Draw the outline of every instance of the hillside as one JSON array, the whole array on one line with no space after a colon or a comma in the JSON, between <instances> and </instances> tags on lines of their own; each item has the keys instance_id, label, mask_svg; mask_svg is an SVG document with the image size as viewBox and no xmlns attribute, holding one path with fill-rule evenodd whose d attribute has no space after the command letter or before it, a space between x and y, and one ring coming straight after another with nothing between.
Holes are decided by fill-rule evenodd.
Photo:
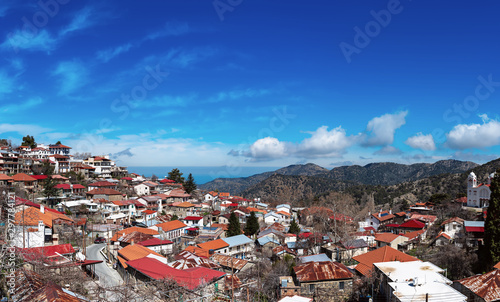
<instances>
[{"instance_id":1,"label":"hillside","mask_svg":"<svg viewBox=\"0 0 500 302\"><path fill-rule=\"evenodd\" d=\"M233 194L238 194L250 187L257 184L275 174L286 175L295 175L314 176L314 175L327 173L330 170L311 163L301 165L291 165L274 171L257 174L249 177L239 178L218 178L205 184L199 185L200 189L209 191L216 190L227 192L231 192Z\"/></svg>"},{"instance_id":2,"label":"hillside","mask_svg":"<svg viewBox=\"0 0 500 302\"><path fill-rule=\"evenodd\" d=\"M273 201L277 200L294 202L301 201L309 201L330 191L337 191L351 194L359 203L363 196L373 194L376 204L389 203L396 203L403 200L407 200L411 202L418 200L427 201L432 194L441 193L454 197L461 193L465 193L467 176L472 170L478 177L478 182L484 182L489 174L500 168L500 158L480 166L470 163L473 168L457 173L443 173L412 181L407 181L399 184L382 186L384 185L361 184L357 181L334 180L320 177L273 175L267 179L247 189L242 195L248 197L260 197L264 200ZM450 171L456 171L458 165L464 167L470 165L466 162L463 166L460 161L443 161L431 165L425 164L417 164L423 166L422 170L411 173L407 173L407 177L417 177L433 171L437 171L451 163ZM348 171L352 177L355 171L363 171L362 167L358 166ZM395 176L381 174L382 178L388 180ZM392 165L384 165L388 167L395 167Z\"/></svg>"},{"instance_id":3,"label":"hillside","mask_svg":"<svg viewBox=\"0 0 500 302\"><path fill-rule=\"evenodd\" d=\"M381 163L374 163L363 166L346 166L333 169L324 176L336 180L353 182L358 184L373 185L393 185L401 183L426 178L435 175L446 173L458 173L466 171L479 166L472 162L466 162L455 160L443 160L432 164L422 163L407 165L387 162Z\"/></svg>"},{"instance_id":4,"label":"hillside","mask_svg":"<svg viewBox=\"0 0 500 302\"><path fill-rule=\"evenodd\" d=\"M251 188L266 180L272 176L277 174L287 176L314 176L318 178L323 178L327 180L315 180L319 183L328 183L329 180L334 180L332 184L321 186L323 187L327 186L331 188L344 187L356 185L393 185L410 181L413 181L444 173L458 173L466 171L479 166L472 162L466 162L455 160L443 160L432 164L423 163L408 165L387 162L383 163L374 163L363 166L357 166L359 165L338 167L331 170L326 169L311 163L303 165L293 165L271 172L267 172L243 178L219 178L205 184L198 186L203 190L215 190L231 192L233 194L250 194L253 196L263 192L260 188L252 189ZM276 183L274 185L282 185L281 182L290 182L278 177L268 180ZM264 182L263 186L269 186L270 184Z\"/></svg>"}]
</instances>

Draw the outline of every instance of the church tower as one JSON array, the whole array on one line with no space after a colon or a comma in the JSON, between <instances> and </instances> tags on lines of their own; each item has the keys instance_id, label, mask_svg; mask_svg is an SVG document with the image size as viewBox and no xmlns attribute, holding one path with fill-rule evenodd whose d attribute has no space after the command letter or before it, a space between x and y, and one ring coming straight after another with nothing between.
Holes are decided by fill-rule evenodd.
<instances>
[{"instance_id":1,"label":"church tower","mask_svg":"<svg viewBox=\"0 0 500 302\"><path fill-rule=\"evenodd\" d=\"M468 177L468 189L474 188L477 187L477 178L474 172L471 172Z\"/></svg>"}]
</instances>

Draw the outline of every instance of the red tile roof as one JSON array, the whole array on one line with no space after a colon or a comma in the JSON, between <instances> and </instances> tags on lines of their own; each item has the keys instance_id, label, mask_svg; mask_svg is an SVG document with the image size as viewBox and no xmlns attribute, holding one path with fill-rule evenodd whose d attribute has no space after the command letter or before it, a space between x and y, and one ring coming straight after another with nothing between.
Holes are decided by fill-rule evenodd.
<instances>
[{"instance_id":1,"label":"red tile roof","mask_svg":"<svg viewBox=\"0 0 500 302\"><path fill-rule=\"evenodd\" d=\"M165 233L166 232L182 228L187 226L186 224L181 221L177 220L172 220L174 221L171 221L155 225L157 226L157 227L162 229Z\"/></svg>"},{"instance_id":2,"label":"red tile roof","mask_svg":"<svg viewBox=\"0 0 500 302\"><path fill-rule=\"evenodd\" d=\"M55 186L53 186L57 189L71 190L71 184L63 183L65 184L58 184ZM85 187L83 185L79 184L74 184L73 187L73 189L85 189Z\"/></svg>"},{"instance_id":3,"label":"red tile roof","mask_svg":"<svg viewBox=\"0 0 500 302\"><path fill-rule=\"evenodd\" d=\"M106 181L97 181L99 182L95 182L88 185L90 187L116 187L116 184Z\"/></svg>"},{"instance_id":4,"label":"red tile roof","mask_svg":"<svg viewBox=\"0 0 500 302\"><path fill-rule=\"evenodd\" d=\"M310 262L296 266L293 268L297 277L300 282L308 282L328 280L344 279L348 279L353 278L353 275L346 266L338 262L326 261L320 262Z\"/></svg>"},{"instance_id":5,"label":"red tile roof","mask_svg":"<svg viewBox=\"0 0 500 302\"><path fill-rule=\"evenodd\" d=\"M354 260L360 262L355 268L358 272L366 276L370 276L370 272L373 268L373 263L395 261L405 262L410 261L414 261L419 260L412 256L408 255L393 248L389 246L385 246L376 250L360 255L353 257Z\"/></svg>"},{"instance_id":6,"label":"red tile roof","mask_svg":"<svg viewBox=\"0 0 500 302\"><path fill-rule=\"evenodd\" d=\"M19 173L14 175L13 174L12 178L14 181L25 182L31 182L36 181L36 179L24 173Z\"/></svg>"},{"instance_id":7,"label":"red tile roof","mask_svg":"<svg viewBox=\"0 0 500 302\"><path fill-rule=\"evenodd\" d=\"M483 299L488 302L499 301L500 299L500 270L496 269L483 275L478 275L463 279L457 281Z\"/></svg>"},{"instance_id":8,"label":"red tile roof","mask_svg":"<svg viewBox=\"0 0 500 302\"><path fill-rule=\"evenodd\" d=\"M395 215L388 213L390 212L385 211L377 213L371 215L381 222L387 221L395 217Z\"/></svg>"},{"instance_id":9,"label":"red tile roof","mask_svg":"<svg viewBox=\"0 0 500 302\"><path fill-rule=\"evenodd\" d=\"M425 232L424 230L418 230L404 234L402 234L402 236L406 237L410 240L416 239L417 238Z\"/></svg>"},{"instance_id":10,"label":"red tile roof","mask_svg":"<svg viewBox=\"0 0 500 302\"><path fill-rule=\"evenodd\" d=\"M207 250L216 250L224 248L230 246L226 242L221 239L216 239L218 240L214 240L198 244L199 247L204 249Z\"/></svg>"},{"instance_id":11,"label":"red tile roof","mask_svg":"<svg viewBox=\"0 0 500 302\"><path fill-rule=\"evenodd\" d=\"M0 174L0 180L5 180L10 181L8 180L13 180L13 178L5 174Z\"/></svg>"},{"instance_id":12,"label":"red tile roof","mask_svg":"<svg viewBox=\"0 0 500 302\"><path fill-rule=\"evenodd\" d=\"M158 231L151 229L147 228L135 227L136 226L128 228L116 232L111 239L111 241L118 241L118 238L122 237L124 235L131 234L129 233L135 232L139 232L152 235L159 235Z\"/></svg>"},{"instance_id":13,"label":"red tile roof","mask_svg":"<svg viewBox=\"0 0 500 302\"><path fill-rule=\"evenodd\" d=\"M48 258L51 257L59 257L58 253L59 254L64 255L71 254L75 253L75 251L71 244L67 244L55 245L50 246L36 247L30 248L20 249L22 255L25 260L34 260L40 257Z\"/></svg>"},{"instance_id":14,"label":"red tile roof","mask_svg":"<svg viewBox=\"0 0 500 302\"><path fill-rule=\"evenodd\" d=\"M169 240L162 240L158 238L152 238L147 240L139 242L140 245L148 247L149 246L155 246L162 245L173 244L173 242Z\"/></svg>"},{"instance_id":15,"label":"red tile roof","mask_svg":"<svg viewBox=\"0 0 500 302\"><path fill-rule=\"evenodd\" d=\"M195 216L188 216L186 217L182 220L193 221L198 221L203 219L203 217Z\"/></svg>"},{"instance_id":16,"label":"red tile roof","mask_svg":"<svg viewBox=\"0 0 500 302\"><path fill-rule=\"evenodd\" d=\"M396 234L390 233L377 233L379 234L375 234L375 240L378 241L387 243L391 243L393 241L397 238L401 236Z\"/></svg>"},{"instance_id":17,"label":"red tile roof","mask_svg":"<svg viewBox=\"0 0 500 302\"><path fill-rule=\"evenodd\" d=\"M419 221L415 219L412 219L405 222L398 227L403 228L420 229L421 229L425 227L426 226L425 223Z\"/></svg>"},{"instance_id":18,"label":"red tile roof","mask_svg":"<svg viewBox=\"0 0 500 302\"><path fill-rule=\"evenodd\" d=\"M30 176L38 180L43 180L47 178L49 176L45 175L32 175Z\"/></svg>"},{"instance_id":19,"label":"red tile roof","mask_svg":"<svg viewBox=\"0 0 500 302\"><path fill-rule=\"evenodd\" d=\"M441 222L441 226L449 223L456 222L460 224L463 224L464 223L464 219L458 217L455 217L448 219L442 223Z\"/></svg>"},{"instance_id":20,"label":"red tile roof","mask_svg":"<svg viewBox=\"0 0 500 302\"><path fill-rule=\"evenodd\" d=\"M473 232L484 233L484 227L465 227L467 233L468 232Z\"/></svg>"},{"instance_id":21,"label":"red tile roof","mask_svg":"<svg viewBox=\"0 0 500 302\"><path fill-rule=\"evenodd\" d=\"M59 148L70 149L72 148L61 144L57 145L50 145L49 148Z\"/></svg>"},{"instance_id":22,"label":"red tile roof","mask_svg":"<svg viewBox=\"0 0 500 302\"><path fill-rule=\"evenodd\" d=\"M122 195L122 193L116 190L107 188L97 188L99 189L94 189L85 193L88 195Z\"/></svg>"},{"instance_id":23,"label":"red tile roof","mask_svg":"<svg viewBox=\"0 0 500 302\"><path fill-rule=\"evenodd\" d=\"M171 279L181 286L193 290L203 285L223 277L226 273L201 267L192 268L184 270L175 269L167 265L156 259L149 257L145 257L140 259L129 261L127 261L127 264L137 270L149 277L156 280L167 279Z\"/></svg>"}]
</instances>

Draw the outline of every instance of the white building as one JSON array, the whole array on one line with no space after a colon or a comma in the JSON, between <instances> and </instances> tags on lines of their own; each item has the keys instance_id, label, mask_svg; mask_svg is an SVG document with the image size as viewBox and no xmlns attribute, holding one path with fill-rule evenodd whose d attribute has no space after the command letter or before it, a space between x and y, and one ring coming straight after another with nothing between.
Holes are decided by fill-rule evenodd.
<instances>
[{"instance_id":1,"label":"white building","mask_svg":"<svg viewBox=\"0 0 500 302\"><path fill-rule=\"evenodd\" d=\"M494 173L489 176L486 184L477 184L477 178L474 172L471 172L468 177L467 190L467 206L472 207L479 208L488 207L490 198L491 191L490 188L491 180L494 176Z\"/></svg>"},{"instance_id":2,"label":"white building","mask_svg":"<svg viewBox=\"0 0 500 302\"><path fill-rule=\"evenodd\" d=\"M451 287L452 281L441 274L445 271L430 262L414 261L406 262L393 261L389 262L374 263L377 272L380 272L382 276L381 285L382 293L386 294L386 301L425 301L434 302L438 301L463 302L467 301L467 297Z\"/></svg>"},{"instance_id":3,"label":"white building","mask_svg":"<svg viewBox=\"0 0 500 302\"><path fill-rule=\"evenodd\" d=\"M284 221L282 215L278 214L274 212L271 212L264 215L264 222L268 225L270 225L276 222L281 223Z\"/></svg>"},{"instance_id":4,"label":"white building","mask_svg":"<svg viewBox=\"0 0 500 302\"><path fill-rule=\"evenodd\" d=\"M103 178L111 178L111 169L112 167L116 167L115 162L109 159L109 155L104 155L106 156L96 156L90 157L84 160L83 163L84 164L92 167L95 168L94 173L98 176L102 177Z\"/></svg>"},{"instance_id":5,"label":"white building","mask_svg":"<svg viewBox=\"0 0 500 302\"><path fill-rule=\"evenodd\" d=\"M238 235L221 239L228 244L227 252L223 254L230 256L243 259L247 258L249 253L253 252L255 245L253 240L244 235Z\"/></svg>"},{"instance_id":6,"label":"white building","mask_svg":"<svg viewBox=\"0 0 500 302\"><path fill-rule=\"evenodd\" d=\"M150 186L147 185L143 183L134 186L134 190L137 195L140 196L145 196L150 195Z\"/></svg>"}]
</instances>

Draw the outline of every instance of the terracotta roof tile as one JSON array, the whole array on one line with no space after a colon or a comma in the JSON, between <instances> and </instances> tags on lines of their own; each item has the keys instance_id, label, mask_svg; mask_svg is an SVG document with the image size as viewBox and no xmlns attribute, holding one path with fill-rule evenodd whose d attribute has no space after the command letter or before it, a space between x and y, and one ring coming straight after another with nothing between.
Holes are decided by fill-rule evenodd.
<instances>
[{"instance_id":1,"label":"terracotta roof tile","mask_svg":"<svg viewBox=\"0 0 500 302\"><path fill-rule=\"evenodd\" d=\"M198 244L198 246L206 250L215 250L213 251L223 248L230 246L225 241L221 239L216 239L218 240L214 240L203 243Z\"/></svg>"},{"instance_id":2,"label":"terracotta roof tile","mask_svg":"<svg viewBox=\"0 0 500 302\"><path fill-rule=\"evenodd\" d=\"M419 260L412 256L408 255L389 246L385 246L376 250L360 255L353 257L354 260L360 262L355 268L357 271L366 276L368 276L373 267L373 263L395 261L405 262L410 261L414 261Z\"/></svg>"},{"instance_id":3,"label":"terracotta roof tile","mask_svg":"<svg viewBox=\"0 0 500 302\"><path fill-rule=\"evenodd\" d=\"M310 262L296 266L293 268L297 277L300 282L306 282L328 280L344 279L348 279L353 278L353 275L346 266L338 262L326 261L320 262Z\"/></svg>"},{"instance_id":4,"label":"terracotta roof tile","mask_svg":"<svg viewBox=\"0 0 500 302\"><path fill-rule=\"evenodd\" d=\"M166 232L182 228L187 226L186 224L179 220L172 220L174 221L170 221L156 225L157 227L162 229L165 233Z\"/></svg>"},{"instance_id":5,"label":"terracotta roof tile","mask_svg":"<svg viewBox=\"0 0 500 302\"><path fill-rule=\"evenodd\" d=\"M146 234L155 235L159 235L158 231L151 229L147 228L135 227L131 227L116 232L111 239L111 241L118 241L118 239L124 235L127 235L133 232L140 232Z\"/></svg>"},{"instance_id":6,"label":"terracotta roof tile","mask_svg":"<svg viewBox=\"0 0 500 302\"><path fill-rule=\"evenodd\" d=\"M500 300L500 270L496 269L492 271L482 275L478 275L467 278L457 281L483 299L488 302L496 301Z\"/></svg>"},{"instance_id":7,"label":"terracotta roof tile","mask_svg":"<svg viewBox=\"0 0 500 302\"><path fill-rule=\"evenodd\" d=\"M122 257L124 259L128 261L142 258L147 256L151 254L162 257L164 256L162 256L150 249L141 245L136 244L132 245L129 245L125 247L118 251L118 255Z\"/></svg>"}]
</instances>

